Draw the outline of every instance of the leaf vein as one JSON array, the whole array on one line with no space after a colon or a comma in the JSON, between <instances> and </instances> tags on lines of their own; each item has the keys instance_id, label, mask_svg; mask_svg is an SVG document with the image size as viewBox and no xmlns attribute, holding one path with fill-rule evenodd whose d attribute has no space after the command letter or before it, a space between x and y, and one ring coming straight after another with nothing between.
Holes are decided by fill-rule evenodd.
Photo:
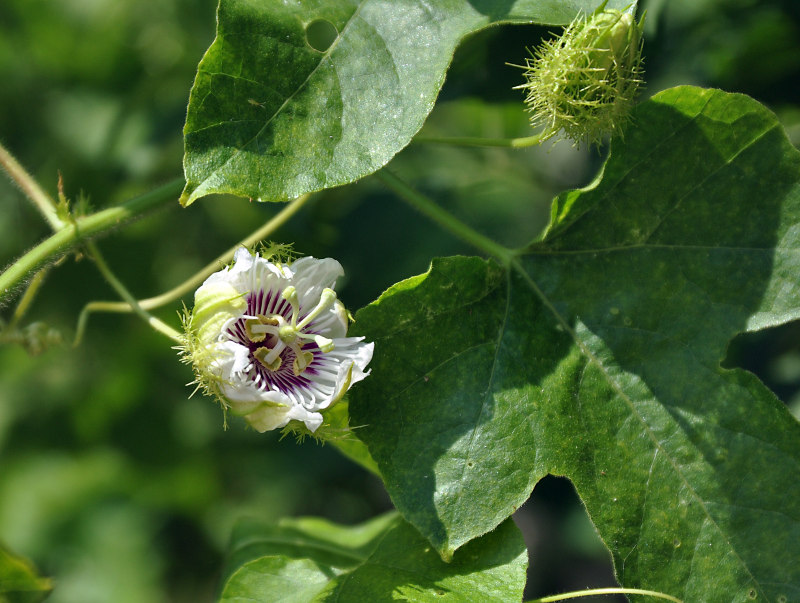
<instances>
[{"instance_id":1,"label":"leaf vein","mask_svg":"<svg viewBox=\"0 0 800 603\"><path fill-rule=\"evenodd\" d=\"M777 123L760 132L745 144L738 149L734 154L723 163L707 174L684 193L663 216L658 219L658 222L646 237L645 242L651 239L672 214L676 212L686 199L723 170L730 167L743 153L769 133L780 127Z\"/></svg>"},{"instance_id":2,"label":"leaf vein","mask_svg":"<svg viewBox=\"0 0 800 603\"><path fill-rule=\"evenodd\" d=\"M645 433L655 447L663 452L676 475L703 511L707 521L711 524L722 538L743 569L753 582L758 583L749 567L739 555L719 525L710 514L707 504L690 483L675 461L666 451L648 423L638 410L633 402L607 370L601 361L587 347L574 330L557 310L531 277L515 258L512 262L513 268L519 273L528 284L530 288L552 314L558 323L562 326L589 361L595 365L621 400L625 403L631 413L640 423Z\"/></svg>"}]
</instances>

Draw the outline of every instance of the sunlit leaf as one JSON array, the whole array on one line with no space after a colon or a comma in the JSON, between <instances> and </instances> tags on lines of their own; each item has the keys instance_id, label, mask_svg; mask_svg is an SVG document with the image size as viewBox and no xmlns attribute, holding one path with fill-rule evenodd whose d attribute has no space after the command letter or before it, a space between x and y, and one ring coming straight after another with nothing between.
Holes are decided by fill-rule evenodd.
<instances>
[{"instance_id":1,"label":"sunlit leaf","mask_svg":"<svg viewBox=\"0 0 800 603\"><path fill-rule=\"evenodd\" d=\"M786 601L800 598L800 427L799 423L751 373L721 368L729 341L738 333L784 323L800 317L800 157L771 113L747 97L688 87L669 90L640 105L624 140L616 141L601 177L588 189L566 193L555 200L549 232L506 267L472 257L436 260L427 274L398 284L356 315L355 330L376 342L372 376L351 393L351 420L366 425L361 432L398 508L447 558L463 544L499 524L526 500L536 482L547 473L569 476L612 555L622 584L658 589L688 601Z\"/></svg>"},{"instance_id":2,"label":"sunlit leaf","mask_svg":"<svg viewBox=\"0 0 800 603\"><path fill-rule=\"evenodd\" d=\"M285 200L302 194L352 182L382 167L411 140L434 105L456 46L465 36L497 23L569 23L579 11L591 12L601 3L596 0L573 0L569 2L541 2L537 0L458 0L451 2L384 2L376 0L313 0L285 2L253 2L249 0L220 0L216 38L201 62L191 94L185 128L184 168L187 183L182 198L184 205L210 193L229 193L269 201ZM609 0L608 7L623 8L631 4L626 0Z\"/></svg>"}]
</instances>

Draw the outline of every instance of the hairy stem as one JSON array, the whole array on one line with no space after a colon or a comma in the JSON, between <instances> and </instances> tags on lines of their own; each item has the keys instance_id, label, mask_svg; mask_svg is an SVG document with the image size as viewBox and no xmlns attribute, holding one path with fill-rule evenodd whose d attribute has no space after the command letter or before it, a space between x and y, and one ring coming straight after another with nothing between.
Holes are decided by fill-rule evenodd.
<instances>
[{"instance_id":1,"label":"hairy stem","mask_svg":"<svg viewBox=\"0 0 800 603\"><path fill-rule=\"evenodd\" d=\"M527 137L513 138L492 138L470 137L449 137L419 136L414 138L413 142L417 143L450 145L457 146L484 147L525 148L535 146L540 144L546 140L542 134Z\"/></svg>"},{"instance_id":2,"label":"hairy stem","mask_svg":"<svg viewBox=\"0 0 800 603\"><path fill-rule=\"evenodd\" d=\"M384 168L375 175L394 192L413 207L454 235L495 258L505 265L510 263L514 255L512 251L476 231L456 218L451 214L438 206L430 199L415 190L409 185L391 172Z\"/></svg>"},{"instance_id":3,"label":"hairy stem","mask_svg":"<svg viewBox=\"0 0 800 603\"><path fill-rule=\"evenodd\" d=\"M33 301L47 274L50 267L46 266L40 270L32 277L13 314L8 324L8 329L13 329L20 321Z\"/></svg>"},{"instance_id":4,"label":"hairy stem","mask_svg":"<svg viewBox=\"0 0 800 603\"><path fill-rule=\"evenodd\" d=\"M12 179L39 211L54 231L64 227L64 222L58 217L55 202L41 187L38 183L19 163L4 146L0 143L0 164Z\"/></svg>"},{"instance_id":5,"label":"hairy stem","mask_svg":"<svg viewBox=\"0 0 800 603\"><path fill-rule=\"evenodd\" d=\"M115 290L145 322L157 331L172 339L177 343L182 343L183 340L180 333L159 319L146 312L138 303L134 297L116 276L105 261L96 244L91 241L87 241L86 247L92 260L94 261L102 275Z\"/></svg>"},{"instance_id":6,"label":"hairy stem","mask_svg":"<svg viewBox=\"0 0 800 603\"><path fill-rule=\"evenodd\" d=\"M285 223L304 206L311 197L309 193L292 201L261 227L246 238L223 253L190 278L172 289L160 295L141 300L133 300L136 305L128 301L124 302L98 301L91 302L84 307L79 317L74 345L78 345L82 338L90 314L94 312L123 313L137 311L137 307L142 311L151 310L165 305L176 300L195 289L211 274L219 269L221 265L229 261L240 246L251 246L267 237Z\"/></svg>"},{"instance_id":7,"label":"hairy stem","mask_svg":"<svg viewBox=\"0 0 800 603\"><path fill-rule=\"evenodd\" d=\"M0 276L0 304L6 301L13 289L17 286L34 270L46 263L55 259L82 241L115 228L125 222L140 216L145 212L167 202L176 200L183 187L183 178L168 183L145 194L118 205L75 220L63 226L56 232L29 251L8 267Z\"/></svg>"}]
</instances>

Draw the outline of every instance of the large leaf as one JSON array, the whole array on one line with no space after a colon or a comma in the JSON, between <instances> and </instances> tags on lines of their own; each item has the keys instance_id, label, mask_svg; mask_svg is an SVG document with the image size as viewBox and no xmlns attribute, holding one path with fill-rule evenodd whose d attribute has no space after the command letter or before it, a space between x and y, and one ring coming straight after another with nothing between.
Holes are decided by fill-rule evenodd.
<instances>
[{"instance_id":1,"label":"large leaf","mask_svg":"<svg viewBox=\"0 0 800 603\"><path fill-rule=\"evenodd\" d=\"M566 24L580 11L592 12L600 0L461 0L422 2L415 0L295 0L288 2L245 0L220 0L216 38L202 60L191 92L185 129L185 189L181 200L186 205L209 193L229 193L269 201L284 200L329 187L352 182L382 167L411 140L432 108L457 44L467 35L499 22ZM307 39L307 27L311 32L329 27L334 36L329 48ZM607 6L619 8L632 4L627 0L610 0Z\"/></svg>"},{"instance_id":2,"label":"large leaf","mask_svg":"<svg viewBox=\"0 0 800 603\"><path fill-rule=\"evenodd\" d=\"M223 603L251 601L298 601L376 602L400 600L427 601L502 601L521 600L524 586L527 558L521 534L509 519L494 532L474 542L457 555L451 564L444 564L418 532L393 512L355 527L344 527L316 518L284 520L277 526L251 521L240 522L234 533L233 548L221 599Z\"/></svg>"},{"instance_id":3,"label":"large leaf","mask_svg":"<svg viewBox=\"0 0 800 603\"><path fill-rule=\"evenodd\" d=\"M398 284L356 315L355 330L376 342L372 376L352 391L350 410L399 510L448 558L461 545L498 524L526 500L536 482L548 472L570 477L614 559L618 576L625 586L648 586L690 601L800 601L800 425L752 374L719 366L734 335L800 317L800 158L771 113L747 97L686 87L667 91L640 105L624 141L616 141L601 177L591 188L559 196L547 235L504 267L472 257L436 260L428 273Z\"/></svg>"}]
</instances>

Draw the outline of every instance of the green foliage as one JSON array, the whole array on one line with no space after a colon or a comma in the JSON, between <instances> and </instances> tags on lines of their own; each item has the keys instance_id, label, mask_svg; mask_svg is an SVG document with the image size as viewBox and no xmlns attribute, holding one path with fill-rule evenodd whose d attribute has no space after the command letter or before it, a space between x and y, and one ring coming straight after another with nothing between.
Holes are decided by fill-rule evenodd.
<instances>
[{"instance_id":1,"label":"green foliage","mask_svg":"<svg viewBox=\"0 0 800 603\"><path fill-rule=\"evenodd\" d=\"M779 324L799 317L797 222L800 217L800 154L791 147L773 115L746 97L692 88L676 88L640 105L624 141L616 141L600 179L589 188L562 194L554 204L551 224L542 241L533 244L506 267L470 257L436 260L427 274L398 284L357 314L356 331L376 341L374 376L351 394L351 420L367 426L357 434L367 443L397 507L447 559L463 544L491 529L518 508L544 474L566 475L573 481L604 541L611 548L622 584L659 589L690 601L745 601L751 592L770 601L799 594L800 566L783 560L800 558L800 425L752 374L719 367L729 341L737 333Z\"/></svg>"},{"instance_id":2,"label":"green foliage","mask_svg":"<svg viewBox=\"0 0 800 603\"><path fill-rule=\"evenodd\" d=\"M358 313L352 331L377 342L371 375L325 415L324 445L295 446L295 433L258 435L233 416L226 431L218 408L183 385L192 377L165 342L128 315L93 315L80 348L62 348L84 303L114 295L77 252L54 264L19 316L9 306L0 357L0 539L53 577L52 603L270 600L280 593L286 600L521 600L525 581L525 549L510 514L524 531L532 561L524 598L604 583L584 562L614 563L621 584L665 591L689 601L790 601L800 597L798 503L800 428L758 378L736 366L752 367L780 397L800 409L800 326L797 282L798 158L772 114L748 98L695 88L671 89L642 104L609 155L576 151L568 143L524 150L460 148L420 143L435 135L516 138L532 134L517 90L525 50L561 29L503 23L565 24L600 0L437 0L430 2L221 0L216 40L197 66L213 35L215 0L6 1L0 4L0 137L55 200L59 170L69 199L88 197L101 209L173 179L181 158L180 126L185 123L186 204L214 191L274 201L319 189L295 220L271 237L307 255L338 258L348 273L337 292L352 309L388 292ZM747 92L776 110L797 142L798 20L784 1L644 0L649 92L687 81ZM156 295L176 285L276 214L273 206L217 196L179 212L175 191L172 209L117 230L101 243L109 265L137 296ZM391 171L499 246L508 262L462 256L473 251L366 176L391 160ZM14 186L0 177L0 254L5 265L50 232ZM3 548L0 552L0 601L40 600L51 586L28 562ZM223 575L218 574L232 525L244 515L256 518L237 523ZM174 325L177 301L157 316ZM561 530L542 507L562 512ZM400 513L381 515L390 506L383 483ZM186 113L187 83L196 76Z\"/></svg>"},{"instance_id":3,"label":"green foliage","mask_svg":"<svg viewBox=\"0 0 800 603\"><path fill-rule=\"evenodd\" d=\"M14 554L0 545L0 603L36 603L44 599L53 587L49 579L40 577L28 561Z\"/></svg>"},{"instance_id":4,"label":"green foliage","mask_svg":"<svg viewBox=\"0 0 800 603\"><path fill-rule=\"evenodd\" d=\"M582 0L565 4L521 0L503 3L468 0L446 3L396 5L368 0L316 1L297 4L222 0L219 5L217 36L201 62L191 94L184 133L186 149L184 167L187 184L181 200L186 205L209 193L229 193L266 201L278 201L354 181L381 168L413 138L432 108L457 45L462 38L495 23L530 22L557 24L571 21L579 9L590 13L599 3L594 0ZM308 27L325 23L338 33L329 46L316 48L308 41ZM628 2L614 0L608 3L622 9Z\"/></svg>"},{"instance_id":5,"label":"green foliage","mask_svg":"<svg viewBox=\"0 0 800 603\"><path fill-rule=\"evenodd\" d=\"M225 603L249 601L392 601L398 599L420 601L505 601L522 599L527 558L521 535L510 520L458 553L451 563L444 563L417 532L394 512L354 527L343 527L315 518L285 520L273 525L243 520L234 531L232 549L221 599Z\"/></svg>"}]
</instances>

